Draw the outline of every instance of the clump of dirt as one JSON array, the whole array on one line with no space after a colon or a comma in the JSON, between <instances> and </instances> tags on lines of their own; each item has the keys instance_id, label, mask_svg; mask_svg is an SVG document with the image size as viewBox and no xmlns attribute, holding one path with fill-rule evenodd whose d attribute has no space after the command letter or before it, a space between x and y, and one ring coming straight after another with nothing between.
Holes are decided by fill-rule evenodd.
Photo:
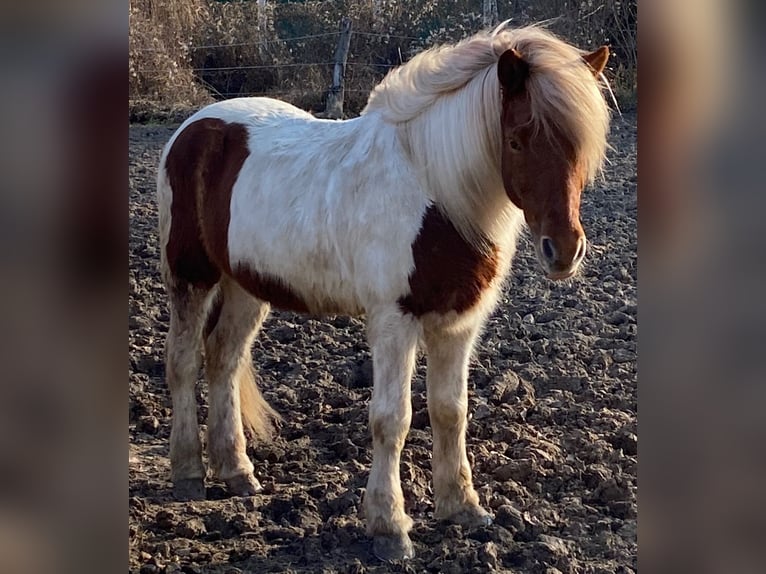
<instances>
[{"instance_id":1,"label":"clump of dirt","mask_svg":"<svg viewBox=\"0 0 766 574\"><path fill-rule=\"evenodd\" d=\"M129 383L130 480L129 505L130 571L135 573L342 572L426 572L631 573L637 569L636 475L637 455L636 400L636 116L628 115L614 121L611 137L613 148L604 178L583 195L582 218L590 244L584 270L577 279L555 284L542 277L529 244L522 243L500 305L486 326L471 369L468 441L476 486L483 503L496 516L493 526L470 530L434 521L430 481L430 430L425 397L425 364L421 358L413 382L413 426L403 453L401 470L406 507L416 524L411 534L418 555L408 563L384 566L373 558L361 515L361 503L372 453L366 406L371 394L372 369L362 321L344 316L322 320L274 311L252 350L264 394L284 419L279 437L271 444L253 446L249 452L265 492L255 497L227 498L222 485L210 485L206 502L175 502L171 496L168 455L170 396L164 383L163 348L169 317L160 277L154 181L160 150L174 130L164 126L130 127L130 284ZM207 413L205 385L197 387L203 431Z\"/></svg>"}]
</instances>

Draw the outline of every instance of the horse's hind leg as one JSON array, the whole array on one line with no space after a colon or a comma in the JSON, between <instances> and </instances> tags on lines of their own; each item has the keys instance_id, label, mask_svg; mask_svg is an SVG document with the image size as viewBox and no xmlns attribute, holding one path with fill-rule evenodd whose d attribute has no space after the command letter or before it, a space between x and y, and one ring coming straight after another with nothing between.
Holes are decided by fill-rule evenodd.
<instances>
[{"instance_id":1,"label":"horse's hind leg","mask_svg":"<svg viewBox=\"0 0 766 574\"><path fill-rule=\"evenodd\" d=\"M209 389L208 450L211 466L215 475L226 483L231 494L242 496L252 495L261 490L261 486L253 474L254 468L246 453L246 442L243 430L243 420L254 434L267 439L271 429L271 421L276 415L263 399L255 384L252 368L251 345L269 311L269 305L252 297L231 280L224 279L221 285L218 314L205 339L206 371ZM211 315L215 317L218 308Z\"/></svg>"},{"instance_id":2,"label":"horse's hind leg","mask_svg":"<svg viewBox=\"0 0 766 574\"><path fill-rule=\"evenodd\" d=\"M166 345L166 378L172 401L172 422L170 446L171 476L174 494L177 499L205 499L204 479L206 472L203 462L197 417L197 406L195 387L201 363L201 339L210 299L210 289L174 284L168 289L170 300L170 322Z\"/></svg>"},{"instance_id":3,"label":"horse's hind leg","mask_svg":"<svg viewBox=\"0 0 766 574\"><path fill-rule=\"evenodd\" d=\"M467 525L485 525L491 523L491 516L479 505L478 496L473 486L471 470L466 452L467 380L470 355L478 330L473 328L462 332L448 332L440 329L432 331L426 330L424 334L427 351L427 397L429 417L433 432L433 456L432 463L435 505L435 517Z\"/></svg>"},{"instance_id":4,"label":"horse's hind leg","mask_svg":"<svg viewBox=\"0 0 766 574\"><path fill-rule=\"evenodd\" d=\"M411 401L410 382L414 367L420 327L415 319L401 313L396 307L368 314L368 336L372 352L374 385L370 406L369 418L373 441L373 460L364 501L368 535L373 536L373 550L376 556L383 560L397 560L414 557L414 550L408 534L413 521L405 512L403 494L400 481L400 456L411 421Z\"/></svg>"}]
</instances>

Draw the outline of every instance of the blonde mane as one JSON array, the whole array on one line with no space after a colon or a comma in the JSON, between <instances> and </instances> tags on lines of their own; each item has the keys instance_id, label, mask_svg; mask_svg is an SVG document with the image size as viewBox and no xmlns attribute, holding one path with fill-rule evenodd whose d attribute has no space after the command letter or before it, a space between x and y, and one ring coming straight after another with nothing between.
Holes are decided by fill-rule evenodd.
<instances>
[{"instance_id":1,"label":"blonde mane","mask_svg":"<svg viewBox=\"0 0 766 574\"><path fill-rule=\"evenodd\" d=\"M500 86L496 70L499 56L509 49L516 49L529 64L530 74L525 86L530 96L534 126L552 137L554 129L568 139L582 163L588 183L592 181L604 165L610 112L599 85L581 57L585 52L568 44L540 26L509 29L503 23L494 30L481 32L456 44L432 48L417 55L408 62L392 71L374 89L362 114L379 113L385 122L406 125L404 132L409 136L408 147L430 157L423 160L438 180L427 182L440 201L464 204L448 210L460 218L462 213L476 217L482 206L488 208L488 189L502 185L500 178L501 131L500 126L501 104ZM465 165L476 166L472 173L467 173ZM463 194L463 199L454 198L455 193ZM465 232L470 235L466 218Z\"/></svg>"}]
</instances>

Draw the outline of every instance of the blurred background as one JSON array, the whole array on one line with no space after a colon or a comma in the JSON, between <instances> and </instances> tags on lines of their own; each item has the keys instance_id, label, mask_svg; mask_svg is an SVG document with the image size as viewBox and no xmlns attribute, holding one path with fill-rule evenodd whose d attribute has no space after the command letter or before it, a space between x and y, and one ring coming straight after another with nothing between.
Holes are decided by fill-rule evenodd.
<instances>
[{"instance_id":1,"label":"blurred background","mask_svg":"<svg viewBox=\"0 0 766 574\"><path fill-rule=\"evenodd\" d=\"M766 497L759 485L764 483L766 426L766 370L764 366L766 265L763 216L766 199L764 192L764 81L763 4L755 2L727 2L716 0L642 1L639 32L642 55L642 75L639 150L639 403L640 407L639 526L640 563L651 571L688 572L761 572L766 554Z\"/></svg>"}]
</instances>

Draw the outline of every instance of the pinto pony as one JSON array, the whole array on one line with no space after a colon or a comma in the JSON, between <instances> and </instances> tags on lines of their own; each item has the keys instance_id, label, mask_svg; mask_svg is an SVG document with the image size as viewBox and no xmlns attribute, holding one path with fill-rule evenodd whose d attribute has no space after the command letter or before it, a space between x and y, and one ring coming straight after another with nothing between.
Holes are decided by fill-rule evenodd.
<instances>
[{"instance_id":1,"label":"pinto pony","mask_svg":"<svg viewBox=\"0 0 766 574\"><path fill-rule=\"evenodd\" d=\"M205 498L204 469L194 388L204 351L209 392L208 451L211 468L234 495L252 495L261 489L247 454L243 426L266 438L275 414L257 390L252 370L251 345L271 307L314 314L365 314L373 361L374 385L368 412L374 453L364 501L367 528L376 556L388 560L413 556L399 473L400 454L411 420L410 384L419 340L427 352L428 411L433 432L433 479L436 517L466 524L489 524L491 516L480 506L466 453L467 380L469 360L479 331L496 304L525 220L544 273L555 281L575 274L587 246L579 215L581 189L602 169L610 114L598 82L609 54L606 46L586 54L538 27L511 29L501 26L453 45L427 50L388 74L372 92L360 117L344 121L320 120L288 104L268 98L239 98L213 104L192 115L175 133L164 150L157 179L163 275L172 313L166 347L166 372L173 405L170 453L174 493L180 498Z\"/></svg>"}]
</instances>

